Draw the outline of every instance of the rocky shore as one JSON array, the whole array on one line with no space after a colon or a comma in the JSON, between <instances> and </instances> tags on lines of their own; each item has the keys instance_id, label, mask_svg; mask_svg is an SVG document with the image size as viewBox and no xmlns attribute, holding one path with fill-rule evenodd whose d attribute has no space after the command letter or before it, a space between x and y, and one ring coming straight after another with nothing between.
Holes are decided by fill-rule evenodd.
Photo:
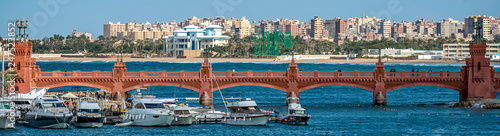
<instances>
[{"instance_id":1,"label":"rocky shore","mask_svg":"<svg viewBox=\"0 0 500 136\"><path fill-rule=\"evenodd\" d=\"M478 100L462 101L458 102L452 105L451 107L475 107L487 109L500 109L500 100L496 99L480 99L482 100Z\"/></svg>"}]
</instances>

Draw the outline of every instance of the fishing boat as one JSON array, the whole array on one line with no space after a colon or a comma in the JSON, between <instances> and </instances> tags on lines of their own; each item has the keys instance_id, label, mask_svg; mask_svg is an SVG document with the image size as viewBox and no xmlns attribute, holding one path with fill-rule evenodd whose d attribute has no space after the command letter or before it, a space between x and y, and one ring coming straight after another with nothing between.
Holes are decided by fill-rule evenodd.
<instances>
[{"instance_id":1,"label":"fishing boat","mask_svg":"<svg viewBox=\"0 0 500 136\"><path fill-rule=\"evenodd\" d=\"M227 100L226 98L227 106L227 107L231 113L228 116L224 117L221 123L228 125L235 125L254 126L259 126L266 125L271 115L261 111L254 100L247 98L243 100L240 98L228 98ZM228 101L232 99L236 99L240 101L230 102Z\"/></svg>"},{"instance_id":2,"label":"fishing boat","mask_svg":"<svg viewBox=\"0 0 500 136\"><path fill-rule=\"evenodd\" d=\"M13 102L9 100L5 99L0 99L0 129L11 129L15 128L16 120L17 119L19 118L19 114L15 112L14 106L15 106Z\"/></svg>"},{"instance_id":3,"label":"fishing boat","mask_svg":"<svg viewBox=\"0 0 500 136\"><path fill-rule=\"evenodd\" d=\"M281 123L285 124L296 125L307 125L308 123L308 121L311 116L312 115L309 115L305 114L305 109L300 106L302 105L295 103L290 103L288 106L288 114L280 119Z\"/></svg>"},{"instance_id":4,"label":"fishing boat","mask_svg":"<svg viewBox=\"0 0 500 136\"><path fill-rule=\"evenodd\" d=\"M286 99L289 104L288 107L288 113L287 115L282 117L279 119L281 123L285 124L294 125L307 125L308 123L308 121L311 116L312 115L305 114L305 109L301 107L300 103L300 99L292 92L290 97Z\"/></svg>"},{"instance_id":5,"label":"fishing boat","mask_svg":"<svg viewBox=\"0 0 500 136\"><path fill-rule=\"evenodd\" d=\"M135 95L132 97L133 105L132 109L131 109L126 112L122 122L125 123L119 125L124 125L128 124L134 126L171 126L173 119L173 113L166 109L164 105L154 96L150 95L141 95L140 91L141 90L137 89L138 95Z\"/></svg>"},{"instance_id":6,"label":"fishing boat","mask_svg":"<svg viewBox=\"0 0 500 136\"><path fill-rule=\"evenodd\" d=\"M98 103L96 99L91 97L82 97L84 98L80 98L80 102L78 112L78 116L77 114L75 126L77 127L86 128L98 128L103 126L104 119L105 117L101 115L100 108Z\"/></svg>"},{"instance_id":7,"label":"fishing boat","mask_svg":"<svg viewBox=\"0 0 500 136\"><path fill-rule=\"evenodd\" d=\"M59 129L68 128L72 118L72 114L66 106L63 101L60 100L57 96L53 95L45 95L42 97L36 98L33 102L34 106L32 110L26 113L25 118L25 124L28 126L38 128L52 128Z\"/></svg>"}]
</instances>

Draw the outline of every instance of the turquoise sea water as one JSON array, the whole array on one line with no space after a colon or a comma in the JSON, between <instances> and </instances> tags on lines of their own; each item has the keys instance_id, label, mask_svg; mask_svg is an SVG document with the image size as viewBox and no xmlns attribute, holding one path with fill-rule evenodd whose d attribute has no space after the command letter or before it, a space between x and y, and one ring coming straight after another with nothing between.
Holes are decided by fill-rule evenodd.
<instances>
[{"instance_id":1,"label":"turquoise sea water","mask_svg":"<svg viewBox=\"0 0 500 136\"><path fill-rule=\"evenodd\" d=\"M444 88L427 86L409 87L392 91L387 94L388 106L382 107L371 106L373 93L359 88L340 86L326 86L307 90L300 93L302 105L312 117L307 126L293 126L271 123L267 126L228 126L220 124L203 124L179 127L115 127L107 124L104 128L90 129L81 129L73 127L69 129L35 129L18 125L16 129L8 130L0 130L0 134L7 135L150 135L496 135L500 134L500 110L488 110L476 108L452 108L448 106L459 100L459 92ZM224 89L221 91L225 97L247 97L255 99L262 109L274 109L282 113L286 113L285 98L285 92L269 88L254 86L242 86ZM70 71L76 70L87 71L97 70L106 71L112 71L114 61L107 62L103 61L38 61L37 63L43 71L65 70ZM163 70L170 71L200 71L201 62L126 62L128 71L159 71ZM244 71L248 70L257 71L285 71L289 63L271 63L257 62L251 63L229 62L217 62L212 64L214 71L225 71L229 70ZM373 71L375 64L369 63L352 64L348 63L298 63L299 69L305 72L314 70L325 71L341 70L344 72L357 70L362 71ZM392 64L386 63L385 67L387 71L391 69L411 71L413 69L417 70L433 71L448 70L454 72L459 72L462 64ZM160 97L189 97L197 97L198 93L194 91L177 87L165 86L148 87L148 93ZM216 109L223 110L219 92L214 93ZM72 91L71 87L52 88L52 91ZM94 88L82 88L82 90L99 90ZM499 72L500 65L494 65L495 69Z\"/></svg>"}]
</instances>

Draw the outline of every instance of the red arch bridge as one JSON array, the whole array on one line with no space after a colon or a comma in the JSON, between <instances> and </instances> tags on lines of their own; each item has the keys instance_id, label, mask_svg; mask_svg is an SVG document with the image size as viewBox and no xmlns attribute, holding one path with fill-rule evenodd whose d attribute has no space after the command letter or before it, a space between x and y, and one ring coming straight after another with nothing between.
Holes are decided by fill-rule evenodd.
<instances>
[{"instance_id":1,"label":"red arch bridge","mask_svg":"<svg viewBox=\"0 0 500 136\"><path fill-rule=\"evenodd\" d=\"M460 72L429 72L425 71L415 72L386 72L384 65L381 61L377 62L373 71L365 72L356 71L352 72L324 71L304 72L299 72L298 64L293 61L289 63L289 68L284 72L279 72L271 71L261 72L247 71L243 72L221 71L213 71L213 75L211 74L211 64L207 61L203 62L199 71L180 71L176 72L160 71L145 71L131 72L127 71L125 63L122 61L115 62L113 71L92 71L86 72L82 71L60 72L62 71L41 72L41 69L36 64L36 59L30 57L32 52L31 42L23 42L17 43L13 53L16 57L12 60L16 65L14 69L18 72L20 77L16 79L16 92L23 93L29 92L29 88L37 86L40 87L85 86L98 88L111 91L114 95L119 94L124 97L126 92L138 87L157 86L162 85L186 88L194 91L199 92L200 104L209 105L213 103L212 99L213 93L211 90L211 76L215 76L214 78L221 89L238 86L259 86L271 88L286 92L287 96L295 95L300 97L300 92L313 88L325 86L349 86L364 89L373 92L373 105L386 105L387 101L386 96L387 92L401 88L415 86L436 86L451 89L460 92L460 100L492 99L496 99L496 92L500 91L500 72L495 72L488 58L485 58L486 48L486 43L470 43L470 48L471 58L466 58L466 65L462 67Z\"/></svg>"}]
</instances>

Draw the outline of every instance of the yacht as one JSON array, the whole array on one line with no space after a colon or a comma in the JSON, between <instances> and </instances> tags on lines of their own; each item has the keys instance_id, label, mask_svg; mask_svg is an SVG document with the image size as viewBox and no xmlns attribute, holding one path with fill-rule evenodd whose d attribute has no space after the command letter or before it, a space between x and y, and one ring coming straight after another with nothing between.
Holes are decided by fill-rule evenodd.
<instances>
[{"instance_id":1,"label":"yacht","mask_svg":"<svg viewBox=\"0 0 500 136\"><path fill-rule=\"evenodd\" d=\"M230 99L226 99L227 105L226 107L228 108L230 112L229 116L224 117L221 123L229 125L238 125L253 126L266 125L271 115L268 114L261 111L254 100L249 99L251 98L246 98L245 100L241 100L241 98L228 98ZM239 99L239 101L231 102L227 101L231 99Z\"/></svg>"},{"instance_id":2,"label":"yacht","mask_svg":"<svg viewBox=\"0 0 500 136\"><path fill-rule=\"evenodd\" d=\"M85 97L80 99L79 109L77 114L75 126L77 127L88 128L96 128L101 127L103 126L104 118L101 114L99 105L96 99L91 97Z\"/></svg>"},{"instance_id":3,"label":"yacht","mask_svg":"<svg viewBox=\"0 0 500 136\"><path fill-rule=\"evenodd\" d=\"M307 125L308 123L308 121L311 116L312 115L309 115L305 114L305 109L300 106L302 105L295 103L290 103L288 106L288 114L280 119L281 123L285 124L296 125Z\"/></svg>"},{"instance_id":4,"label":"yacht","mask_svg":"<svg viewBox=\"0 0 500 136\"><path fill-rule=\"evenodd\" d=\"M183 104L182 104L179 106L172 107L171 106L170 111L173 111L174 115L174 118L171 125L174 126L188 126L192 124L194 119L194 117L195 115L191 113L189 107Z\"/></svg>"},{"instance_id":5,"label":"yacht","mask_svg":"<svg viewBox=\"0 0 500 136\"><path fill-rule=\"evenodd\" d=\"M15 105L14 109L21 112L19 115L22 116L19 118L23 119L25 114L30 110L32 109L32 101L36 98L42 97L47 91L50 88L46 87L33 87L30 92L25 94L19 93L10 93L7 97L7 99L11 100Z\"/></svg>"},{"instance_id":6,"label":"yacht","mask_svg":"<svg viewBox=\"0 0 500 136\"><path fill-rule=\"evenodd\" d=\"M15 128L16 120L17 119L19 118L19 112L18 114L14 108L14 106L15 106L13 102L9 100L4 99L0 99L0 129L11 129Z\"/></svg>"},{"instance_id":7,"label":"yacht","mask_svg":"<svg viewBox=\"0 0 500 136\"><path fill-rule=\"evenodd\" d=\"M45 96L37 98L33 101L34 106L31 111L28 111L25 116L25 123L27 126L39 128L56 128L60 129L69 127L70 122L72 118L72 114L66 106L63 101L60 100L57 96L53 95L45 95Z\"/></svg>"},{"instance_id":8,"label":"yacht","mask_svg":"<svg viewBox=\"0 0 500 136\"><path fill-rule=\"evenodd\" d=\"M155 96L149 95L141 95L139 92L138 95L134 95L132 100L133 104L133 108L127 111L123 119L124 124L135 126L170 126L173 120L173 113L165 108L165 107Z\"/></svg>"}]
</instances>

